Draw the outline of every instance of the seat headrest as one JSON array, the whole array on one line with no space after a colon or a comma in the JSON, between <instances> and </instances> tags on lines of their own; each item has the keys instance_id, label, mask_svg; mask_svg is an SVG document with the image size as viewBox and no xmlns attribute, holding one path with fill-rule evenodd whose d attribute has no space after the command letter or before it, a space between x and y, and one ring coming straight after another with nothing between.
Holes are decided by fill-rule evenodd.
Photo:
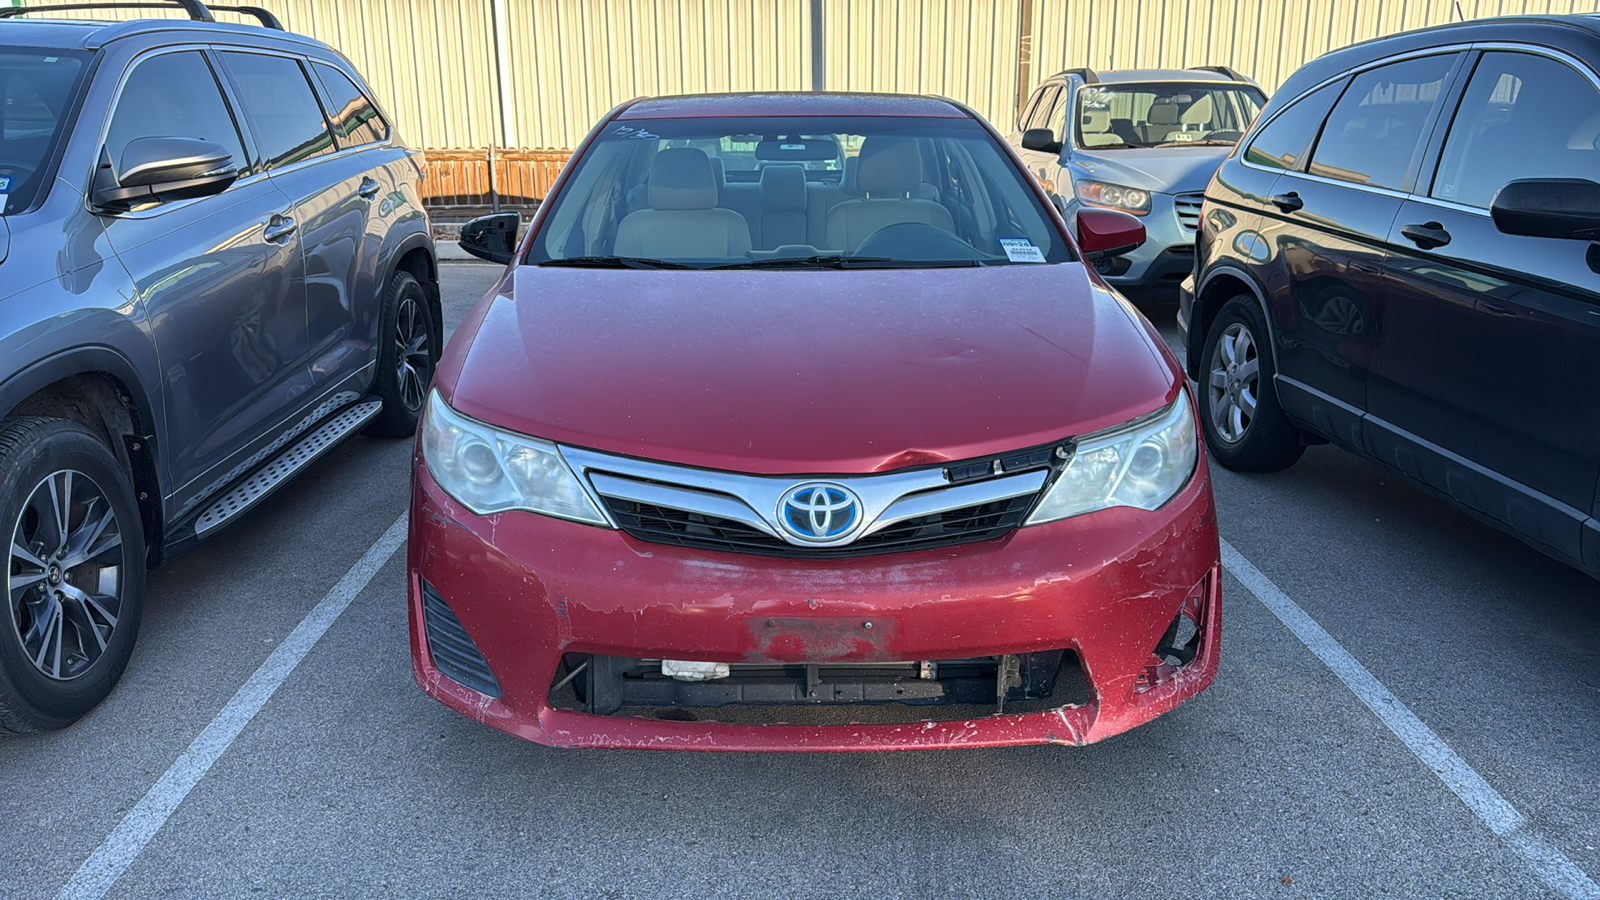
<instances>
[{"instance_id":1,"label":"seat headrest","mask_svg":"<svg viewBox=\"0 0 1600 900\"><path fill-rule=\"evenodd\" d=\"M858 189L869 196L885 194L907 194L923 184L921 160L915 141L909 138L869 137L863 141L860 153L856 180Z\"/></svg>"},{"instance_id":2,"label":"seat headrest","mask_svg":"<svg viewBox=\"0 0 1600 900\"><path fill-rule=\"evenodd\" d=\"M841 180L841 187L844 193L858 197L861 193L858 184L859 156L847 156L844 161L843 174Z\"/></svg>"},{"instance_id":3,"label":"seat headrest","mask_svg":"<svg viewBox=\"0 0 1600 900\"><path fill-rule=\"evenodd\" d=\"M1147 117L1148 125L1174 125L1179 123L1179 113L1177 103L1158 103L1152 105L1149 109Z\"/></svg>"},{"instance_id":4,"label":"seat headrest","mask_svg":"<svg viewBox=\"0 0 1600 900\"><path fill-rule=\"evenodd\" d=\"M725 166L722 158L717 156L708 156L712 169L715 183L719 188L726 184Z\"/></svg>"},{"instance_id":5,"label":"seat headrest","mask_svg":"<svg viewBox=\"0 0 1600 900\"><path fill-rule=\"evenodd\" d=\"M1111 119L1110 112L1105 110L1088 110L1083 113L1081 121L1081 130L1086 133L1098 133L1109 132L1111 125Z\"/></svg>"},{"instance_id":6,"label":"seat headrest","mask_svg":"<svg viewBox=\"0 0 1600 900\"><path fill-rule=\"evenodd\" d=\"M669 148L659 152L653 162L649 179L648 204L654 210L667 210L711 209L717 207L718 197L716 181L709 159L703 150L695 148Z\"/></svg>"},{"instance_id":7,"label":"seat headrest","mask_svg":"<svg viewBox=\"0 0 1600 900\"><path fill-rule=\"evenodd\" d=\"M761 200L765 211L778 211L805 210L807 206L807 185L804 167L796 165L780 165L763 167L760 178Z\"/></svg>"}]
</instances>

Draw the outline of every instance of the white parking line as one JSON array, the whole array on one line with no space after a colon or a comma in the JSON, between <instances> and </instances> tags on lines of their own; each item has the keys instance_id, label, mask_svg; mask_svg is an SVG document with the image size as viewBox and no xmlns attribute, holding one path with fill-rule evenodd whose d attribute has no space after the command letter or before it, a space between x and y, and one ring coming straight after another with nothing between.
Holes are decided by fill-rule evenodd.
<instances>
[{"instance_id":1,"label":"white parking line","mask_svg":"<svg viewBox=\"0 0 1600 900\"><path fill-rule=\"evenodd\" d=\"M353 566L275 650L82 865L58 894L58 898L100 900L143 850L205 774L268 701L340 615L405 541L407 518L403 513Z\"/></svg>"},{"instance_id":2,"label":"white parking line","mask_svg":"<svg viewBox=\"0 0 1600 900\"><path fill-rule=\"evenodd\" d=\"M1600 886L1556 848L1533 831L1521 814L1297 604L1225 540L1221 544L1223 566L1249 590L1381 720L1492 832L1526 860L1535 873L1558 895L1569 898L1600 898Z\"/></svg>"}]
</instances>

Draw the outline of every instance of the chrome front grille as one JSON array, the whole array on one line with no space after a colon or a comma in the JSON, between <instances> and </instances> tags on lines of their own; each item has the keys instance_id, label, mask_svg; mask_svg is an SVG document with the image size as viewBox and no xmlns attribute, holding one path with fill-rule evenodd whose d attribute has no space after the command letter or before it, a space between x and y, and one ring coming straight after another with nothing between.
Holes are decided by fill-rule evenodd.
<instances>
[{"instance_id":1,"label":"chrome front grille","mask_svg":"<svg viewBox=\"0 0 1600 900\"><path fill-rule=\"evenodd\" d=\"M1021 525L1040 497L1055 470L1070 454L1070 446L1060 445L930 467L873 475L822 477L761 476L677 466L564 447L563 454L593 492L601 508L617 528L638 539L684 547L797 558L837 558L919 550L1000 538ZM854 498L858 506L849 510L849 527L832 536L806 532L810 507L802 506L785 521L794 491L820 485Z\"/></svg>"},{"instance_id":2,"label":"chrome front grille","mask_svg":"<svg viewBox=\"0 0 1600 900\"><path fill-rule=\"evenodd\" d=\"M1181 227L1191 233L1197 232L1198 228L1204 196L1202 193L1176 195L1174 201L1175 209Z\"/></svg>"}]
</instances>

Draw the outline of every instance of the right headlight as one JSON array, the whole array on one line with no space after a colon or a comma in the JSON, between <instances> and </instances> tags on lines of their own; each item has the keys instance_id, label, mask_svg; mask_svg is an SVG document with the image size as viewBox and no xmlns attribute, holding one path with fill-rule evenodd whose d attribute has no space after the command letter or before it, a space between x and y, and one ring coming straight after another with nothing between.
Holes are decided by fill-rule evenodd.
<instances>
[{"instance_id":1,"label":"right headlight","mask_svg":"<svg viewBox=\"0 0 1600 900\"><path fill-rule=\"evenodd\" d=\"M597 525L608 525L553 442L495 428L454 411L434 390L429 397L421 424L423 458L429 473L440 488L479 516L516 509Z\"/></svg>"},{"instance_id":2,"label":"right headlight","mask_svg":"<svg viewBox=\"0 0 1600 900\"><path fill-rule=\"evenodd\" d=\"M1156 510L1173 497L1188 481L1197 466L1198 454L1196 428L1186 389L1167 408L1124 425L1080 438L1072 457L1055 478L1045 496L1026 523L1031 526L1117 506Z\"/></svg>"},{"instance_id":3,"label":"right headlight","mask_svg":"<svg viewBox=\"0 0 1600 900\"><path fill-rule=\"evenodd\" d=\"M1086 180L1076 181L1075 191L1080 201L1088 205L1114 209L1140 216L1149 214L1151 208L1151 196L1149 192L1142 189L1108 183Z\"/></svg>"}]
</instances>

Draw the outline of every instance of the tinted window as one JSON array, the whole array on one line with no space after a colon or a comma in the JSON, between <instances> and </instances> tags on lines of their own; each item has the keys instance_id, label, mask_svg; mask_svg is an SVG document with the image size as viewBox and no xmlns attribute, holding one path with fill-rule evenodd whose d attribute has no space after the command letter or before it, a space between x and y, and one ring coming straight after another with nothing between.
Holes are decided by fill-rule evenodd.
<instances>
[{"instance_id":1,"label":"tinted window","mask_svg":"<svg viewBox=\"0 0 1600 900\"><path fill-rule=\"evenodd\" d=\"M1253 88L1185 82L1092 86L1079 90L1078 147L1119 149L1167 146L1231 144L1239 140L1264 103L1264 98Z\"/></svg>"},{"instance_id":2,"label":"tinted window","mask_svg":"<svg viewBox=\"0 0 1600 900\"><path fill-rule=\"evenodd\" d=\"M1034 106L1024 124L1024 128L1041 128L1048 127L1051 111L1062 95L1062 87L1053 85L1046 88L1038 104Z\"/></svg>"},{"instance_id":3,"label":"tinted window","mask_svg":"<svg viewBox=\"0 0 1600 900\"><path fill-rule=\"evenodd\" d=\"M198 51L159 54L139 61L125 82L108 130L106 148L115 169L119 169L124 149L131 140L147 137L187 137L204 139L221 145L232 152L236 166L244 171L248 165L236 125L209 65Z\"/></svg>"},{"instance_id":4,"label":"tinted window","mask_svg":"<svg viewBox=\"0 0 1600 900\"><path fill-rule=\"evenodd\" d=\"M347 75L334 67L315 62L314 68L328 95L335 133L341 146L351 146L382 141L388 138L388 126L375 107Z\"/></svg>"},{"instance_id":5,"label":"tinted window","mask_svg":"<svg viewBox=\"0 0 1600 900\"><path fill-rule=\"evenodd\" d=\"M1487 209L1498 190L1510 180L1528 178L1583 178L1600 181L1600 94L1588 79L1562 62L1529 54L1494 52L1485 54L1477 65L1453 122L1431 193L1433 197Z\"/></svg>"},{"instance_id":6,"label":"tinted window","mask_svg":"<svg viewBox=\"0 0 1600 900\"><path fill-rule=\"evenodd\" d=\"M29 207L46 178L66 124L66 116L84 68L82 54L5 49L0 51L0 214L19 212Z\"/></svg>"},{"instance_id":7,"label":"tinted window","mask_svg":"<svg viewBox=\"0 0 1600 900\"><path fill-rule=\"evenodd\" d=\"M1341 84L1336 83L1319 89L1296 102L1279 114L1256 135L1245 152L1245 160L1260 166L1290 170L1296 169L1340 92Z\"/></svg>"},{"instance_id":8,"label":"tinted window","mask_svg":"<svg viewBox=\"0 0 1600 900\"><path fill-rule=\"evenodd\" d=\"M332 152L335 148L322 111L299 63L286 57L250 53L224 52L223 56L255 135L260 150L269 168L283 166Z\"/></svg>"},{"instance_id":9,"label":"tinted window","mask_svg":"<svg viewBox=\"0 0 1600 900\"><path fill-rule=\"evenodd\" d=\"M1423 137L1423 129L1440 98L1445 80L1455 60L1454 53L1389 64L1357 75L1330 114L1311 157L1309 171L1315 175L1362 184L1396 189L1402 186L1415 150Z\"/></svg>"}]
</instances>

